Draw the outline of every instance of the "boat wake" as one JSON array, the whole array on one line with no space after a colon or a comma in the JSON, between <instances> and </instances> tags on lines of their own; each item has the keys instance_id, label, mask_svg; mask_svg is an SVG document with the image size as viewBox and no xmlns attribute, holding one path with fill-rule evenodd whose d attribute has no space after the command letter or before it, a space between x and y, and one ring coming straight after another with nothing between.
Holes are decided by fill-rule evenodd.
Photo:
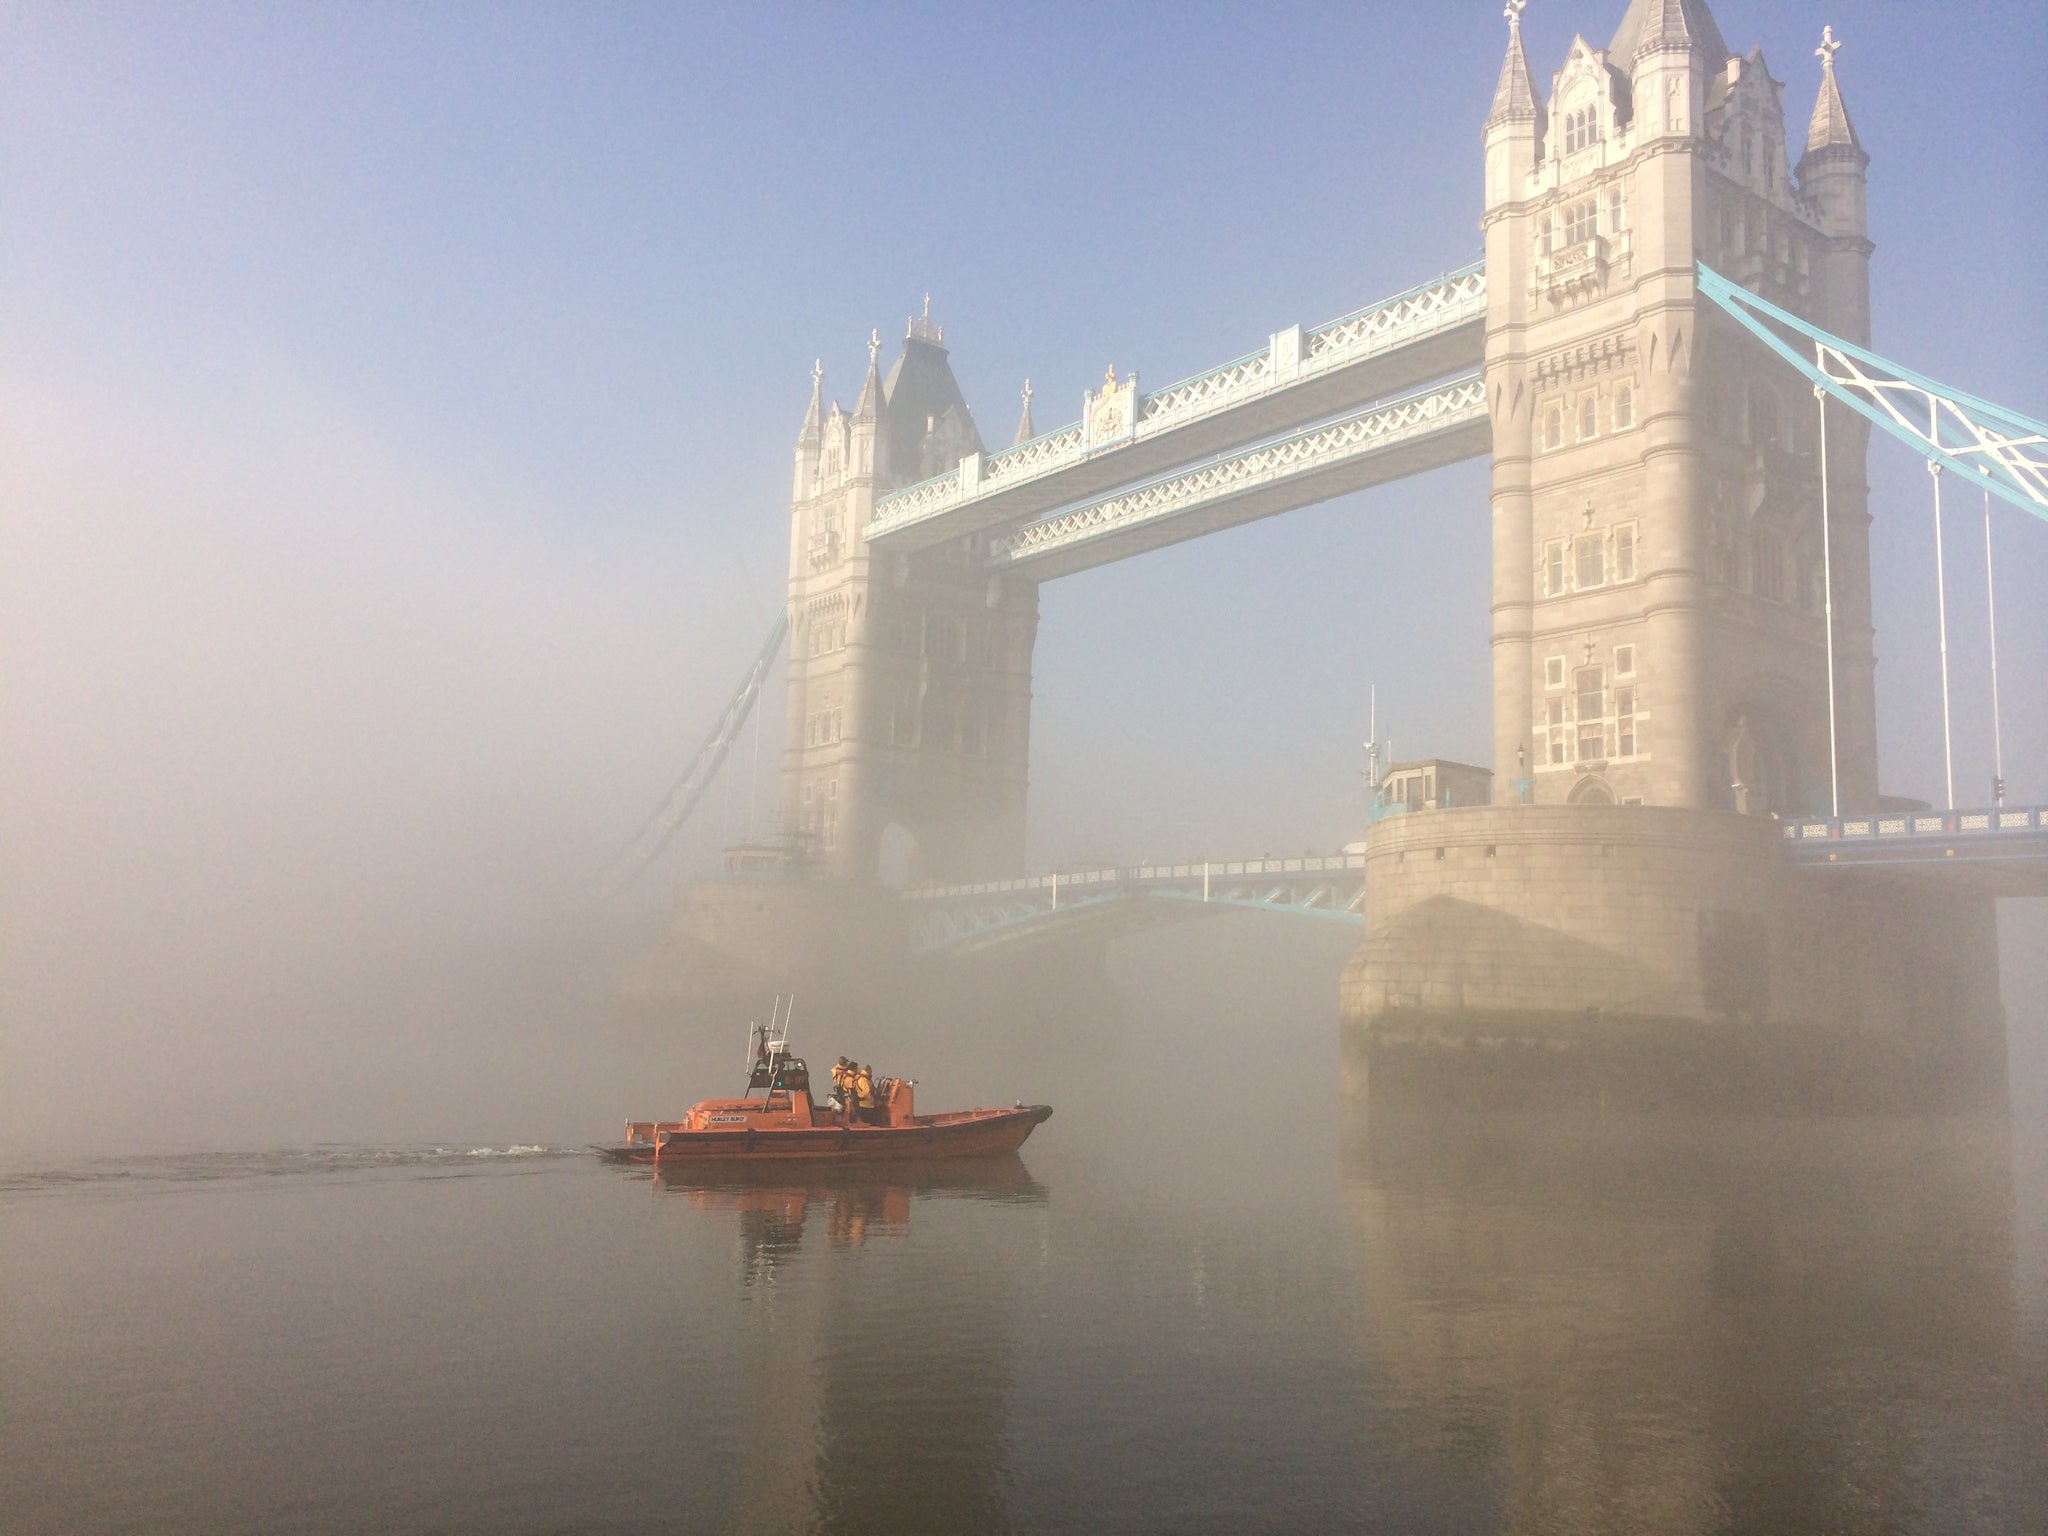
<instances>
[{"instance_id":1,"label":"boat wake","mask_svg":"<svg viewBox=\"0 0 2048 1536\"><path fill-rule=\"evenodd\" d=\"M554 1149L537 1145L513 1145L502 1148L484 1147L472 1148L462 1155L472 1158L495 1157L527 1157L559 1155L584 1155L576 1149Z\"/></svg>"},{"instance_id":2,"label":"boat wake","mask_svg":"<svg viewBox=\"0 0 2048 1536\"><path fill-rule=\"evenodd\" d=\"M411 1146L324 1144L300 1148L91 1157L65 1161L21 1159L0 1164L0 1195L105 1188L175 1187L226 1181L259 1181L283 1178L338 1176L371 1172L413 1170L425 1175L473 1170L478 1163L591 1157L586 1147L553 1147L538 1143L513 1143L505 1145L430 1144Z\"/></svg>"}]
</instances>

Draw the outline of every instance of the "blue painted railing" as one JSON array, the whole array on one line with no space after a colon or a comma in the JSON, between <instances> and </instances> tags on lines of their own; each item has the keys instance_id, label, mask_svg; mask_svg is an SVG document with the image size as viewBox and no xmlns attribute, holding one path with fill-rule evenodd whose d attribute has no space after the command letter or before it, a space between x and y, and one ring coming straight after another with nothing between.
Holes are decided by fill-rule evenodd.
<instances>
[{"instance_id":1,"label":"blue painted railing","mask_svg":"<svg viewBox=\"0 0 2048 1536\"><path fill-rule=\"evenodd\" d=\"M1992 807L1960 810L1891 811L1858 816L1785 821L1780 828L1788 856L1798 862L1845 863L1987 858L2048 860L2048 807Z\"/></svg>"}]
</instances>

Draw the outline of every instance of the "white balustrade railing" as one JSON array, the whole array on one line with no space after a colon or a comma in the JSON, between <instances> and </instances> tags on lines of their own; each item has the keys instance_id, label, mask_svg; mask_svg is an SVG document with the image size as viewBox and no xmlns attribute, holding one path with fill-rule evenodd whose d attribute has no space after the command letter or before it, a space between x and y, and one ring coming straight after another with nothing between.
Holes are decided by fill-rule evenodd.
<instances>
[{"instance_id":1,"label":"white balustrade railing","mask_svg":"<svg viewBox=\"0 0 2048 1536\"><path fill-rule=\"evenodd\" d=\"M1083 436L1081 424L1075 423L988 456L984 463L982 481L985 486L995 481L1024 479L1071 461L1078 456ZM885 500L894 514L894 502L890 498Z\"/></svg>"},{"instance_id":2,"label":"white balustrade railing","mask_svg":"<svg viewBox=\"0 0 2048 1536\"><path fill-rule=\"evenodd\" d=\"M1321 326L1307 334L1303 374L1310 375L1483 318L1486 310L1486 280L1483 266L1475 265L1411 292Z\"/></svg>"},{"instance_id":3,"label":"white balustrade railing","mask_svg":"<svg viewBox=\"0 0 2048 1536\"><path fill-rule=\"evenodd\" d=\"M871 537L885 525L892 526L913 522L946 508L960 499L961 472L957 467L893 494L886 500L890 510L886 519L879 513L871 522L866 532Z\"/></svg>"},{"instance_id":4,"label":"white balustrade railing","mask_svg":"<svg viewBox=\"0 0 2048 1536\"><path fill-rule=\"evenodd\" d=\"M1131 432L1091 445L1081 422L1072 423L1008 449L974 459L972 473L957 469L878 499L866 535L873 539L965 505L985 494L1030 481L1323 375L1364 359L1484 318L1487 286L1483 267L1476 265L1305 332L1297 328L1277 334L1266 348L1141 397Z\"/></svg>"},{"instance_id":5,"label":"white balustrade railing","mask_svg":"<svg viewBox=\"0 0 2048 1536\"><path fill-rule=\"evenodd\" d=\"M1139 411L1139 435L1172 427L1264 392L1276 373L1270 348L1145 396Z\"/></svg>"}]
</instances>

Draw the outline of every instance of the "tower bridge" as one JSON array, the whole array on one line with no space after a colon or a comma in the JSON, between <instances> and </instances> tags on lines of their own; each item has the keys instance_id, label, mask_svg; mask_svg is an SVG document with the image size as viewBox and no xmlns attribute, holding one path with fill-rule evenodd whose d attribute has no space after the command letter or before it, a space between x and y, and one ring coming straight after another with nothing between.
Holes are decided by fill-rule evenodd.
<instances>
[{"instance_id":1,"label":"tower bridge","mask_svg":"<svg viewBox=\"0 0 2048 1536\"><path fill-rule=\"evenodd\" d=\"M1541 92L1510 0L1507 49L1482 131L1483 260L1334 321L1271 333L1264 348L1154 392L1112 369L1072 423L1041 433L1026 403L1011 445L991 450L961 395L930 309L911 321L885 377L878 335L853 409L826 402L818 371L793 458L781 820L833 881L870 884L893 841L923 885L908 898L922 948L979 947L1036 922L1083 930L1118 904L1218 903L1213 865L1023 876L1032 663L1040 582L1469 457L1491 457L1493 775L1518 801L1388 820L1334 867L1227 866L1224 902L1364 921L1366 938L1343 983L1346 1020L1371 1041L1443 1041L1476 1016L1554 1044L1557 1020L1623 1013L1681 1033L1706 1021L1767 1020L1812 1042L1877 1039L1939 1011L1958 1074L1982 1069L2003 1016L1983 983L1993 884L1959 882L1938 900L1870 871L1822 891L1801 868L1885 865L1906 850L1981 831L2019 890L2048 889L2040 812L1993 805L1986 828L1920 827L1878 784L1866 457L1874 424L1988 496L2048 516L2048 427L1890 364L1870 350L1869 156L1848 113L1829 30L1805 135L1788 137L1784 91L1760 51L1732 52L1704 0L1631 0L1606 48L1578 36ZM1826 944L1861 968L1808 962Z\"/></svg>"}]
</instances>

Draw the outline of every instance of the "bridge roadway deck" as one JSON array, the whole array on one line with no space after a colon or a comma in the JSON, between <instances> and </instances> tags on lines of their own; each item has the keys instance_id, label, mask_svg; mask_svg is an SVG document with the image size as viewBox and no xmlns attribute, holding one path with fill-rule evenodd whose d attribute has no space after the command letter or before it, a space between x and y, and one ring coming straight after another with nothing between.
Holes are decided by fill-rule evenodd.
<instances>
[{"instance_id":1,"label":"bridge roadway deck","mask_svg":"<svg viewBox=\"0 0 2048 1536\"><path fill-rule=\"evenodd\" d=\"M1267 348L1152 393L1136 393L1131 418L1097 440L1090 421L1076 422L997 453L971 455L953 470L880 499L863 535L875 547L911 551L1005 524L1019 523L1154 475L1410 391L1431 380L1477 368L1483 359L1486 297L1484 267L1476 265L1313 329L1291 328L1270 338Z\"/></svg>"},{"instance_id":2,"label":"bridge roadway deck","mask_svg":"<svg viewBox=\"0 0 2048 1536\"><path fill-rule=\"evenodd\" d=\"M1786 821L1781 828L1788 857L1796 866L1846 873L1859 870L1910 873L1922 878L1941 878L1998 896L2048 896L2048 808L1995 807L1956 811L1889 812L1866 816Z\"/></svg>"},{"instance_id":3,"label":"bridge roadway deck","mask_svg":"<svg viewBox=\"0 0 2048 1536\"><path fill-rule=\"evenodd\" d=\"M1231 909L1252 909L1363 925L1367 894L1365 853L1355 849L1332 855L1129 866L1066 871L991 882L915 885L904 890L913 950L922 954L961 953L1062 936L1108 936L1149 925ZM1788 821L1782 824L1783 851L1792 868L1816 877L1939 880L1947 887L2002 897L2048 897L2048 808L2003 807L1959 812L1886 813L1878 816Z\"/></svg>"},{"instance_id":4,"label":"bridge roadway deck","mask_svg":"<svg viewBox=\"0 0 2048 1536\"><path fill-rule=\"evenodd\" d=\"M1099 868L969 884L912 886L903 892L914 951L959 953L1063 933L1119 931L1226 909L1279 911L1357 924L1363 922L1364 853L1346 852L1333 855Z\"/></svg>"}]
</instances>

